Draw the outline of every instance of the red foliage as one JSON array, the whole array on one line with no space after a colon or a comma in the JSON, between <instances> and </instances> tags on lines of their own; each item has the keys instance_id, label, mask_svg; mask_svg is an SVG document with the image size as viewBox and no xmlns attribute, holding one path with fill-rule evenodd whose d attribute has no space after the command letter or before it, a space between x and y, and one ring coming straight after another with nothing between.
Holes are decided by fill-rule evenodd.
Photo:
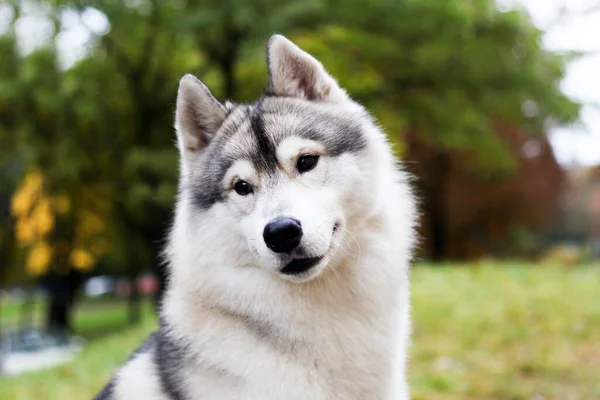
<instances>
[{"instance_id":1,"label":"red foliage","mask_svg":"<svg viewBox=\"0 0 600 400\"><path fill-rule=\"evenodd\" d=\"M564 180L564 173L555 158L547 137L542 135L534 137L528 136L516 128L503 128L496 131L510 149L518 164L513 174L502 176L487 174L472 167L472 159L469 154L458 152L443 152L424 143L415 135L409 135L407 160L409 169L417 176L423 207L423 221L424 255L435 258L464 259L476 258L487 254L507 251L504 247L510 228L516 226L535 230L550 226L557 216L561 186ZM432 240L436 232L443 237Z\"/></svg>"}]
</instances>

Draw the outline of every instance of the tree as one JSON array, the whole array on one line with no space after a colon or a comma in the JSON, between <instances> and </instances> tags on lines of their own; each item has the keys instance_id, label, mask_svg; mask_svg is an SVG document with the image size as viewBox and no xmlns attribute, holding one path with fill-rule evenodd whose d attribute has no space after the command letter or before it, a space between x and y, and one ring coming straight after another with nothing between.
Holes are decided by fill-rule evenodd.
<instances>
[{"instance_id":1,"label":"tree","mask_svg":"<svg viewBox=\"0 0 600 400\"><path fill-rule=\"evenodd\" d=\"M59 69L55 51L52 47L43 47L24 57L19 56L15 40L9 34L0 41L7 61L3 70L2 89L0 93L0 135L8 151L3 155L7 160L14 159L16 154L29 171L25 179L12 197L12 219L16 241L26 252L24 260L27 272L34 277L42 276L51 293L48 315L48 325L62 332L69 328L69 314L75 293L81 280L77 271L91 269L96 258L105 251L102 237L106 235L106 223L99 224L110 211L102 194L103 181L94 178L102 176L102 160L96 156L97 143L88 130L79 128L90 122L85 110L80 107L79 98L73 97L71 77ZM81 185L82 180L87 182L85 187Z\"/></svg>"},{"instance_id":2,"label":"tree","mask_svg":"<svg viewBox=\"0 0 600 400\"><path fill-rule=\"evenodd\" d=\"M177 155L172 146L172 105L179 79L187 72L193 72L209 83L215 92L227 98L253 98L260 92L264 78L264 42L273 30L312 26L317 23L317 12L321 3L316 1L294 1L283 3L273 1L189 2L184 9L170 2L152 1L131 6L110 1L96 1L93 6L105 15L111 26L109 33L99 32L95 52L85 63L96 63L110 70L111 80L121 82L119 93L128 100L128 115L127 130L121 131L121 141L117 146L118 155L113 153L113 177L122 191L116 206L117 219L122 225L118 231L125 232L130 241L139 243L136 253L129 248L121 250L120 254L139 254L120 261L130 266L129 273L132 277L138 274L140 261L158 271L164 286L165 272L160 266L162 246L166 228L170 222L177 177L176 161ZM89 10L88 6L62 1L62 7L74 8L82 15ZM240 88L236 80L237 74L247 74L245 81L253 83ZM242 65L239 60L243 58L257 61ZM261 24L254 23L260 16Z\"/></svg>"},{"instance_id":3,"label":"tree","mask_svg":"<svg viewBox=\"0 0 600 400\"><path fill-rule=\"evenodd\" d=\"M519 257L536 255L542 247L541 233L552 225L558 214L560 195L564 181L564 174L554 156L548 138L542 135L533 138L514 127L501 127L496 133L505 144L516 161L515 172L510 174L476 171L471 168L472 158L456 152L450 155L448 169L448 189L444 201L445 212L447 216L448 242L446 258L458 260L471 259L490 255ZM412 167L422 181L430 182L432 172L427 169L428 162L436 154L436 150L415 141L408 144L413 156L422 161ZM426 255L430 250L425 243L422 250ZM531 232L538 232L535 238ZM424 214L425 221L430 216Z\"/></svg>"},{"instance_id":4,"label":"tree","mask_svg":"<svg viewBox=\"0 0 600 400\"><path fill-rule=\"evenodd\" d=\"M264 43L273 32L281 32L318 57L354 98L366 104L384 124L399 153L409 161L421 161L426 170L419 173L420 194L428 220L427 233L435 260L449 254L449 220L446 201L452 179L450 165L459 162L462 173L506 178L520 170L504 134L515 127L525 137L543 134L549 125L571 123L577 116L578 107L557 89L567 58L543 50L539 44L541 34L521 12L499 12L493 0L460 1L414 0L395 1L321 0L276 2L272 0L187 1L181 2L152 0L133 2L59 0L46 3L47 18L54 23L53 35L45 45L30 54L19 54L12 31L0 37L3 61L0 65L0 162L16 155L21 170L41 176L42 188L26 214L14 213L16 229L42 204L37 221L50 215L54 222L40 239L26 245L29 252L44 242L50 255L44 275L77 270L76 262L89 256L86 269L100 261L134 278L145 266L159 271L160 254L176 191L177 155L173 145L173 107L178 80L190 71L205 81L219 97L242 101L256 98L265 84ZM61 31L64 14L79 20L92 36L86 56L68 69L60 68L54 40ZM102 30L88 22L93 14L107 20ZM13 1L15 20L20 17L22 3ZM59 213L61 199L68 199L68 212ZM89 227L90 221L102 221L95 232ZM132 314L135 320L137 309L133 301Z\"/></svg>"},{"instance_id":5,"label":"tree","mask_svg":"<svg viewBox=\"0 0 600 400\"><path fill-rule=\"evenodd\" d=\"M91 41L92 50L88 56L66 71L59 70L53 42L25 57L19 57L13 44L9 45L15 66L3 76L19 75L20 66L27 63L36 71L26 86L17 86L9 101L22 100L17 107L24 117L27 107L45 115L46 121L32 124L23 118L15 120L14 126L21 130L11 146L30 153L27 164L43 171L44 193L48 196L67 196L74 209L47 233L55 236L60 229L63 242L73 244L59 248L74 248L77 209L90 201L82 185L102 192L104 200L102 218L115 233L103 248L103 253L92 259L92 265L100 256L122 266L121 270L134 279L144 266L164 272L159 266L163 239L170 220L175 193L177 170L172 131L172 105L179 78L189 70L223 88L227 96L235 96L235 70L242 55L249 51L262 57L263 39L257 48L257 34L268 35L270 29L293 24L308 24L311 8L297 2L278 9L274 2L225 4L192 3L184 10L172 2L152 1L130 4L108 1L95 1L93 5L59 0L47 13L48 18L56 22L55 37L60 31L61 15L77 16L93 37ZM52 245L43 242L31 247L44 263L43 273L51 274L59 257ZM90 13L100 13L108 20L109 30L86 25ZM256 25L246 14L261 15L266 9L271 23ZM138 315L135 289L133 293L132 320ZM31 101L26 93L38 93L44 102ZM20 15L20 4L15 3L16 17ZM14 119L16 114L9 112L8 117ZM255 85L255 95L261 86Z\"/></svg>"},{"instance_id":6,"label":"tree","mask_svg":"<svg viewBox=\"0 0 600 400\"><path fill-rule=\"evenodd\" d=\"M4 284L19 277L19 269L9 268L15 261L15 243L14 220L12 217L10 208L11 198L17 184L17 181L20 174L18 162L13 158L0 163L0 284Z\"/></svg>"},{"instance_id":7,"label":"tree","mask_svg":"<svg viewBox=\"0 0 600 400\"><path fill-rule=\"evenodd\" d=\"M525 136L543 135L551 125L572 123L577 119L579 106L560 92L559 83L564 74L567 57L544 50L540 45L542 34L522 11L500 12L492 0L464 1L409 0L400 2L382 1L367 4L361 1L344 2L336 25L327 27L320 33L342 57L333 63L337 76L358 82L354 94L373 108L394 129L391 133L409 164L423 162L428 176L417 181L424 214L428 217L425 237L431 244L431 258L438 261L448 255L449 234L446 201L449 189L449 174L452 158L459 154L470 162L462 167L470 172L484 176L491 174L507 176L516 172L517 161L497 126L517 126ZM410 143L428 147L430 151L426 161L420 158ZM367 78L360 79L358 71L367 73ZM315 43L315 50L322 50L324 46Z\"/></svg>"}]
</instances>

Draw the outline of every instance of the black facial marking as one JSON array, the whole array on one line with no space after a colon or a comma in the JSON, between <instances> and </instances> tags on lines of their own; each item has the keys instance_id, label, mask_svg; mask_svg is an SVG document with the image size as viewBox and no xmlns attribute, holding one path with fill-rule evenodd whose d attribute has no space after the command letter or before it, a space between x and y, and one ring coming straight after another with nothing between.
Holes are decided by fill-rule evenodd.
<instances>
[{"instance_id":1,"label":"black facial marking","mask_svg":"<svg viewBox=\"0 0 600 400\"><path fill-rule=\"evenodd\" d=\"M278 161L275 148L281 140L288 136L296 136L318 142L323 145L328 156L335 157L347 153L358 153L366 147L367 141L361 127L360 121L370 117L365 115L335 112L331 112L313 102L300 102L296 99L275 98L264 95L253 105L236 105L229 113L215 137L206 148L202 163L195 167L201 172L186 182L181 190L190 192L195 206L201 209L208 209L217 203L225 201L227 194L222 182L225 174L235 160L243 158L249 159L260 173L271 174L277 170ZM238 154L231 154L231 138L242 129L249 129L255 146L251 146ZM295 116L299 122L291 131L279 130L276 123L271 127L266 126L266 122L290 115ZM276 129L270 133L268 129Z\"/></svg>"},{"instance_id":2,"label":"black facial marking","mask_svg":"<svg viewBox=\"0 0 600 400\"><path fill-rule=\"evenodd\" d=\"M192 182L188 182L187 187L183 188L182 190L191 192L191 196L195 205L202 209L208 209L215 204L224 200L226 195L222 184L225 175L227 171L231 166L234 161L234 159L223 154L223 150L216 146L211 145L207 150L207 157L202 166L202 173L200 177L196 177Z\"/></svg>"},{"instance_id":3,"label":"black facial marking","mask_svg":"<svg viewBox=\"0 0 600 400\"><path fill-rule=\"evenodd\" d=\"M225 194L222 184L225 174L235 160L234 158L224 154L225 143L239 130L246 119L239 115L241 111L245 116L245 111L240 110L240 106L236 106L230 113L220 129L217 136L205 151L206 155L205 161L201 167L202 173L192 181L187 183L187 186L181 189L191 191L191 197L195 205L202 209L208 209L215 204L225 199Z\"/></svg>"},{"instance_id":4,"label":"black facial marking","mask_svg":"<svg viewBox=\"0 0 600 400\"><path fill-rule=\"evenodd\" d=\"M283 97L270 98L267 93L258 101L265 105L261 110L261 115L275 118L287 115L297 115L301 120L300 127L289 134L323 143L325 147L327 154L334 157L346 153L358 153L366 147L367 141L360 127L357 122L366 117L359 115L332 115L315 107L315 103L307 102L303 105L297 101L289 102Z\"/></svg>"},{"instance_id":5,"label":"black facial marking","mask_svg":"<svg viewBox=\"0 0 600 400\"><path fill-rule=\"evenodd\" d=\"M315 122L313 126L299 133L299 136L322 143L323 143L328 155L333 157L341 155L345 153L358 153L364 149L367 143L364 135L358 127L352 126L349 122L335 121L330 121L324 119Z\"/></svg>"},{"instance_id":6,"label":"black facial marking","mask_svg":"<svg viewBox=\"0 0 600 400\"><path fill-rule=\"evenodd\" d=\"M258 101L254 107L248 107L248 117L250 121L251 128L256 140L256 142L259 150L252 155L252 160L256 168L260 171L272 172L276 170L278 163L275 144L270 139L265 130L264 121L262 113L262 102Z\"/></svg>"}]
</instances>

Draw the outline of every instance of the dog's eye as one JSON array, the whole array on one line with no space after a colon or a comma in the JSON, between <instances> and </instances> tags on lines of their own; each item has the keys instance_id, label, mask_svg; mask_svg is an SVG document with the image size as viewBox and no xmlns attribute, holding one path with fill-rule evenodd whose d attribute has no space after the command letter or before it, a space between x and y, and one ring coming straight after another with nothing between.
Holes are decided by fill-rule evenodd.
<instances>
[{"instance_id":1,"label":"dog's eye","mask_svg":"<svg viewBox=\"0 0 600 400\"><path fill-rule=\"evenodd\" d=\"M252 188L251 186L248 182L241 180L234 185L234 189L236 193L242 196L245 196L251 193L252 193Z\"/></svg>"},{"instance_id":2,"label":"dog's eye","mask_svg":"<svg viewBox=\"0 0 600 400\"><path fill-rule=\"evenodd\" d=\"M303 173L311 170L315 168L317 164L319 159L319 155L303 155L301 156L300 156L297 162L297 168L300 173Z\"/></svg>"}]
</instances>

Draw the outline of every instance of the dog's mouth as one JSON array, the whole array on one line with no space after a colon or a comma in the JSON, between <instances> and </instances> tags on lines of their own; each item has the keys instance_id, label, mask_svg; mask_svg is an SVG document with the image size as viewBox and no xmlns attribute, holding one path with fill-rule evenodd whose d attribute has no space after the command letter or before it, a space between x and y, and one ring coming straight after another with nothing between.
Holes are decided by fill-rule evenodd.
<instances>
[{"instance_id":1,"label":"dog's mouth","mask_svg":"<svg viewBox=\"0 0 600 400\"><path fill-rule=\"evenodd\" d=\"M289 276L296 276L301 275L306 273L314 267L318 265L325 257L327 253L319 256L314 257L310 257L298 258L294 259L285 265L280 271L281 274ZM340 223L336 222L333 227L332 232L333 235L336 235L340 228Z\"/></svg>"},{"instance_id":2,"label":"dog's mouth","mask_svg":"<svg viewBox=\"0 0 600 400\"><path fill-rule=\"evenodd\" d=\"M280 272L285 275L298 275L304 273L308 271L319 263L323 258L323 256L318 256L320 257L302 258L293 260L286 265Z\"/></svg>"}]
</instances>

